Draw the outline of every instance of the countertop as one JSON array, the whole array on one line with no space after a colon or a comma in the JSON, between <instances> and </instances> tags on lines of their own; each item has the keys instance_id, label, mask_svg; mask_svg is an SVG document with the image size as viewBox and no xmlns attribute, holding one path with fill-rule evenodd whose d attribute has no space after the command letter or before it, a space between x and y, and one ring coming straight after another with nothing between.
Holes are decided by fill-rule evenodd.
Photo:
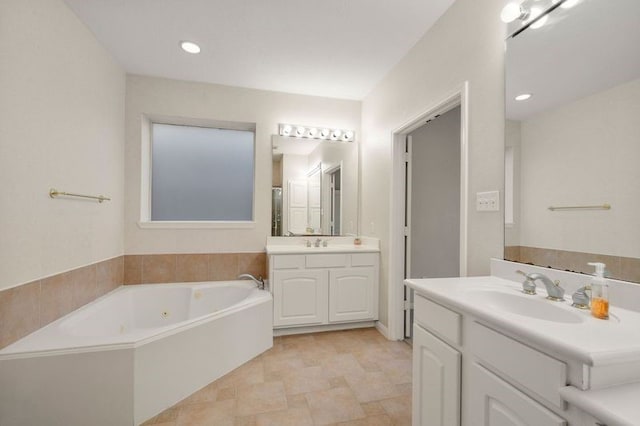
<instances>
[{"instance_id":1,"label":"countertop","mask_svg":"<svg viewBox=\"0 0 640 426\"><path fill-rule=\"evenodd\" d=\"M343 253L376 253L380 252L379 240L375 238L365 237L360 237L361 243L359 246L354 244L355 237L337 236L306 236L304 237L268 237L266 244L266 251L268 255L279 254L320 254ZM316 238L323 242L327 241L327 246L313 247L315 246L307 247L307 241L315 242Z\"/></svg>"},{"instance_id":2,"label":"countertop","mask_svg":"<svg viewBox=\"0 0 640 426\"><path fill-rule=\"evenodd\" d=\"M631 384L596 390L582 391L572 386L568 386L560 389L560 394L562 398L571 404L584 411L589 413L608 426L638 426L640 423L640 383L633 383Z\"/></svg>"},{"instance_id":3,"label":"countertop","mask_svg":"<svg viewBox=\"0 0 640 426\"><path fill-rule=\"evenodd\" d=\"M521 337L532 343L592 366L608 365L636 361L640 360L640 313L612 306L609 320L600 320L591 316L589 311L579 310L570 306L570 296L565 298L565 302L553 302L545 300L544 288L538 288L538 295L525 295L521 290L521 284L493 276L480 277L419 279L406 280L407 285L428 298L467 313ZM542 303L554 303L558 307L579 316L580 321L576 323L565 323L535 318L507 311L478 302L477 291L489 290L508 293L516 297L529 298L536 298Z\"/></svg>"}]
</instances>

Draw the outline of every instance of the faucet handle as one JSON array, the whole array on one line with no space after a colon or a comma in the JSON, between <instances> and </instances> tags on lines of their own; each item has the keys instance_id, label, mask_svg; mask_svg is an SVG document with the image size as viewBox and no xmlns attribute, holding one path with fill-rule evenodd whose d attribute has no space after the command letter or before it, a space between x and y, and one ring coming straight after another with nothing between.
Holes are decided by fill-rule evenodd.
<instances>
[{"instance_id":1,"label":"faucet handle","mask_svg":"<svg viewBox=\"0 0 640 426\"><path fill-rule=\"evenodd\" d=\"M587 291L591 292L591 287L588 285L580 288L573 293L572 298L572 302L573 300L572 306L581 309L589 309L590 297L587 293Z\"/></svg>"},{"instance_id":2,"label":"faucet handle","mask_svg":"<svg viewBox=\"0 0 640 426\"><path fill-rule=\"evenodd\" d=\"M530 276L530 275L520 270L517 270L516 273L517 273L524 276L525 280L522 285L523 285L522 291L527 294L532 295L538 294L536 292L536 286L535 282Z\"/></svg>"}]
</instances>

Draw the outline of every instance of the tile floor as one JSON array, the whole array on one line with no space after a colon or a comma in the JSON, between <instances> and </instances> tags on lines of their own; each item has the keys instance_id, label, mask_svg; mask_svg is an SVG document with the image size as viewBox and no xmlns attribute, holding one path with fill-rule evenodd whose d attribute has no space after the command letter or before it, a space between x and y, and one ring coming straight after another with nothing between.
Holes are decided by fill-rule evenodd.
<instances>
[{"instance_id":1,"label":"tile floor","mask_svg":"<svg viewBox=\"0 0 640 426\"><path fill-rule=\"evenodd\" d=\"M281 425L285 426L328 425L372 426L381 425L411 425L411 348L405 342L389 342L374 328L276 337L273 348L195 393L144 424L161 426L206 425L218 426L235 425Z\"/></svg>"}]
</instances>

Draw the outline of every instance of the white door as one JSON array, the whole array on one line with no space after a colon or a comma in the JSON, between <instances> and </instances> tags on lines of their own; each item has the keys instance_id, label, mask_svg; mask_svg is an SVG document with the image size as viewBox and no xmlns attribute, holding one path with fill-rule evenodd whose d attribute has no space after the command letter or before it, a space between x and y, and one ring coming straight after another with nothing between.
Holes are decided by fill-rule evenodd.
<instances>
[{"instance_id":1,"label":"white door","mask_svg":"<svg viewBox=\"0 0 640 426\"><path fill-rule=\"evenodd\" d=\"M288 183L288 232L295 234L305 234L308 224L307 193L307 182L304 178L299 180L290 180Z\"/></svg>"},{"instance_id":2,"label":"white door","mask_svg":"<svg viewBox=\"0 0 640 426\"><path fill-rule=\"evenodd\" d=\"M475 420L473 424L480 426L565 426L567 422L543 406L478 364L474 364L471 371L470 388L471 417Z\"/></svg>"},{"instance_id":3,"label":"white door","mask_svg":"<svg viewBox=\"0 0 640 426\"><path fill-rule=\"evenodd\" d=\"M413 377L412 426L460 426L460 388L461 354L457 351L418 325L414 323L413 330Z\"/></svg>"},{"instance_id":4,"label":"white door","mask_svg":"<svg viewBox=\"0 0 640 426\"><path fill-rule=\"evenodd\" d=\"M272 284L274 303L274 326L311 325L324 324L328 322L328 275L326 270L291 270L289 271L273 271L273 284Z\"/></svg>"},{"instance_id":5,"label":"white door","mask_svg":"<svg viewBox=\"0 0 640 426\"><path fill-rule=\"evenodd\" d=\"M372 320L377 318L377 304L375 303L377 294L377 288L375 278L375 272L373 268L365 267L359 268L347 268L329 271L329 322L338 322L362 320Z\"/></svg>"}]
</instances>

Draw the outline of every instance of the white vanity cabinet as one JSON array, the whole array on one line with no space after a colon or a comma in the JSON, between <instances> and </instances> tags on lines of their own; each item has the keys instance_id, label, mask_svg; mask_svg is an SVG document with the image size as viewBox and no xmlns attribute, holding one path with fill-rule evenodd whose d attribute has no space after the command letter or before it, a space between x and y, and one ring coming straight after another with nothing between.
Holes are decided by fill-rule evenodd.
<instances>
[{"instance_id":1,"label":"white vanity cabinet","mask_svg":"<svg viewBox=\"0 0 640 426\"><path fill-rule=\"evenodd\" d=\"M471 411L474 415L474 425L481 426L521 426L525 425L536 426L565 426L567 422L528 396L480 365L474 363L470 373L470 397Z\"/></svg>"},{"instance_id":2,"label":"white vanity cabinet","mask_svg":"<svg viewBox=\"0 0 640 426\"><path fill-rule=\"evenodd\" d=\"M271 292L274 298L274 328L305 327L371 321L378 320L378 277L379 253L375 252L359 253L269 254Z\"/></svg>"},{"instance_id":3,"label":"white vanity cabinet","mask_svg":"<svg viewBox=\"0 0 640 426\"><path fill-rule=\"evenodd\" d=\"M568 419L580 419L578 412L566 410L566 406L560 396L559 389L565 386L568 380L567 366L564 362L530 347L479 322L471 315L457 312L417 293L415 298L413 356L413 402L412 425L417 426L560 426L571 424L582 424L576 420L569 423Z\"/></svg>"},{"instance_id":4,"label":"white vanity cabinet","mask_svg":"<svg viewBox=\"0 0 640 426\"><path fill-rule=\"evenodd\" d=\"M413 389L412 422L413 426L458 426L460 422L460 388L461 354L456 350L417 324L413 325Z\"/></svg>"},{"instance_id":5,"label":"white vanity cabinet","mask_svg":"<svg viewBox=\"0 0 640 426\"><path fill-rule=\"evenodd\" d=\"M274 325L281 326L325 324L328 318L328 313L326 309L328 293L328 282L326 272L319 270L313 270L298 269L294 270L273 271L272 287L274 302Z\"/></svg>"}]
</instances>

